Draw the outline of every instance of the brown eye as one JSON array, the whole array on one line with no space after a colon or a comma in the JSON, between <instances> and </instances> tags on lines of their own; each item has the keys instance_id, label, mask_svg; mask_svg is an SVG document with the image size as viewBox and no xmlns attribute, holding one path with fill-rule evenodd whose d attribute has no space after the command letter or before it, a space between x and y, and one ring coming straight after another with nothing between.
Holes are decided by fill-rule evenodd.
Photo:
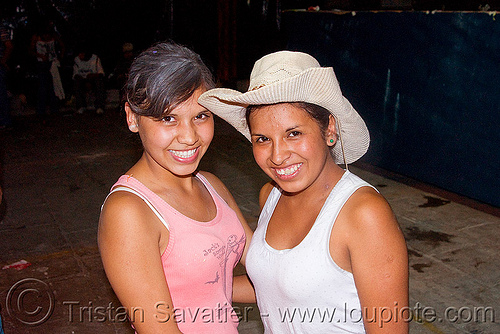
<instances>
[{"instance_id":1,"label":"brown eye","mask_svg":"<svg viewBox=\"0 0 500 334\"><path fill-rule=\"evenodd\" d=\"M255 139L255 143L262 143L269 140L267 137L263 136L260 136Z\"/></svg>"},{"instance_id":2,"label":"brown eye","mask_svg":"<svg viewBox=\"0 0 500 334\"><path fill-rule=\"evenodd\" d=\"M206 113L202 113L198 114L195 118L196 119L205 119L210 117L210 114Z\"/></svg>"},{"instance_id":3,"label":"brown eye","mask_svg":"<svg viewBox=\"0 0 500 334\"><path fill-rule=\"evenodd\" d=\"M174 117L170 116L166 115L168 116L166 116L162 118L161 119L162 122L169 123L174 121L175 120Z\"/></svg>"}]
</instances>

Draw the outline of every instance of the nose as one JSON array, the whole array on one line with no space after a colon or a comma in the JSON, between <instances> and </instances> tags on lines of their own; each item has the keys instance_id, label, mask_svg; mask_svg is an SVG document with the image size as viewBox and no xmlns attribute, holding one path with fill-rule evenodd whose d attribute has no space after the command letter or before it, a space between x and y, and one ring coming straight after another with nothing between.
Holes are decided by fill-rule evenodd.
<instances>
[{"instance_id":1,"label":"nose","mask_svg":"<svg viewBox=\"0 0 500 334\"><path fill-rule=\"evenodd\" d=\"M190 146L195 144L198 140L198 134L194 125L190 122L181 122L178 128L177 139L179 143L184 144Z\"/></svg>"},{"instance_id":2,"label":"nose","mask_svg":"<svg viewBox=\"0 0 500 334\"><path fill-rule=\"evenodd\" d=\"M279 166L283 164L290 156L290 151L286 143L285 143L281 141L274 141L272 145L272 150L270 159L273 164L277 166Z\"/></svg>"}]
</instances>

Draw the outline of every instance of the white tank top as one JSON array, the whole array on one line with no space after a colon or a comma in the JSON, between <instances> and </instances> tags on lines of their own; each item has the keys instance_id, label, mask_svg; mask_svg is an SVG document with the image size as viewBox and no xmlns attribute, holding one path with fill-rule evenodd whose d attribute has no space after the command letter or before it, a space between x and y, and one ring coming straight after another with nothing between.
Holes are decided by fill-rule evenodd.
<instances>
[{"instance_id":1,"label":"white tank top","mask_svg":"<svg viewBox=\"0 0 500 334\"><path fill-rule=\"evenodd\" d=\"M273 188L260 215L258 224L250 244L246 260L246 270L255 287L258 305L266 333L365 333L359 299L352 274L340 268L331 257L329 249L330 236L335 221L342 207L352 194L361 187L372 186L347 170L327 198L311 229L303 240L293 249L277 250L268 245L265 239L268 224L281 195L280 189Z\"/></svg>"}]
</instances>

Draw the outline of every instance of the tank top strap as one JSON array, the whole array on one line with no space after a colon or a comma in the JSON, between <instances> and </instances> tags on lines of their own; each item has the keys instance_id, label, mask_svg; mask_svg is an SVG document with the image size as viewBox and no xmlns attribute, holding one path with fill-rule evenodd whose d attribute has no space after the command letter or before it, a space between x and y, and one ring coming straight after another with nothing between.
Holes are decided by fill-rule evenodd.
<instances>
[{"instance_id":1,"label":"tank top strap","mask_svg":"<svg viewBox=\"0 0 500 334\"><path fill-rule=\"evenodd\" d=\"M261 231L264 231L264 236L267 231L267 226L274 211L281 196L281 189L275 186L274 186L269 194L263 207L260 214L258 224L263 227Z\"/></svg>"},{"instance_id":2,"label":"tank top strap","mask_svg":"<svg viewBox=\"0 0 500 334\"><path fill-rule=\"evenodd\" d=\"M205 187L209 192L214 201L217 208L218 210L221 206L229 207L229 206L226 202L218 193L208 180L199 172L195 173L195 177L201 181Z\"/></svg>"},{"instance_id":3,"label":"tank top strap","mask_svg":"<svg viewBox=\"0 0 500 334\"><path fill-rule=\"evenodd\" d=\"M161 198L148 188L130 175L122 175L118 180L112 187L110 192L105 199L101 207L101 211L107 199L112 193L120 191L126 191L135 195L142 199L150 208L167 229L170 229L169 225L161 213L162 203L165 203Z\"/></svg>"},{"instance_id":4,"label":"tank top strap","mask_svg":"<svg viewBox=\"0 0 500 334\"><path fill-rule=\"evenodd\" d=\"M217 214L211 222L198 222L184 215L178 211L159 196L131 175L122 175L112 187L111 193L119 186L133 189L140 194L143 198L147 199L160 214L169 216L171 214L178 217L182 217L182 219L186 219L192 222L204 224L210 223L213 224L220 220L222 213L227 211L227 209L231 209L225 201L217 192L206 178L199 173L195 173L195 177L200 180L205 187L209 192L213 200L216 207Z\"/></svg>"},{"instance_id":5,"label":"tank top strap","mask_svg":"<svg viewBox=\"0 0 500 334\"><path fill-rule=\"evenodd\" d=\"M342 177L335 186L326 200L317 218L317 225L322 226L326 229L331 232L334 224L342 208L352 195L359 189L363 187L369 187L378 192L378 190L370 184L348 171L345 171Z\"/></svg>"},{"instance_id":6,"label":"tank top strap","mask_svg":"<svg viewBox=\"0 0 500 334\"><path fill-rule=\"evenodd\" d=\"M167 229L169 229L169 225L168 224L161 214L155 207L148 199L138 192L128 187L120 186L118 186L111 191L110 194L114 192L120 191L124 191L129 192L134 194L143 200L150 208L157 217L163 224Z\"/></svg>"}]
</instances>

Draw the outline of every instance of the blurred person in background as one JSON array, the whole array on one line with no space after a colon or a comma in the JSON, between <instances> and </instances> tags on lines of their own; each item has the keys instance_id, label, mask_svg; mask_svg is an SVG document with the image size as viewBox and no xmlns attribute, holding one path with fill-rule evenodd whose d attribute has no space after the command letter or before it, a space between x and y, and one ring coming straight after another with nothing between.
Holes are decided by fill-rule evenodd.
<instances>
[{"instance_id":1,"label":"blurred person in background","mask_svg":"<svg viewBox=\"0 0 500 334\"><path fill-rule=\"evenodd\" d=\"M59 67L60 61L64 55L65 49L64 44L55 29L53 22L48 20L43 20L37 32L32 36L30 49L32 54L36 57L36 62L38 87L37 94L37 106L36 111L39 116L47 116L46 108L48 104L51 114L56 114L59 109L59 99L64 99L64 93L61 94L62 87L57 67Z\"/></svg>"},{"instance_id":2,"label":"blurred person in background","mask_svg":"<svg viewBox=\"0 0 500 334\"><path fill-rule=\"evenodd\" d=\"M97 114L103 114L106 96L106 92L104 82L104 70L100 58L95 54L90 51L89 47L83 45L79 50L77 55L74 60L73 71L74 91L76 102L77 113L82 114L87 110L93 111L95 110Z\"/></svg>"}]
</instances>

